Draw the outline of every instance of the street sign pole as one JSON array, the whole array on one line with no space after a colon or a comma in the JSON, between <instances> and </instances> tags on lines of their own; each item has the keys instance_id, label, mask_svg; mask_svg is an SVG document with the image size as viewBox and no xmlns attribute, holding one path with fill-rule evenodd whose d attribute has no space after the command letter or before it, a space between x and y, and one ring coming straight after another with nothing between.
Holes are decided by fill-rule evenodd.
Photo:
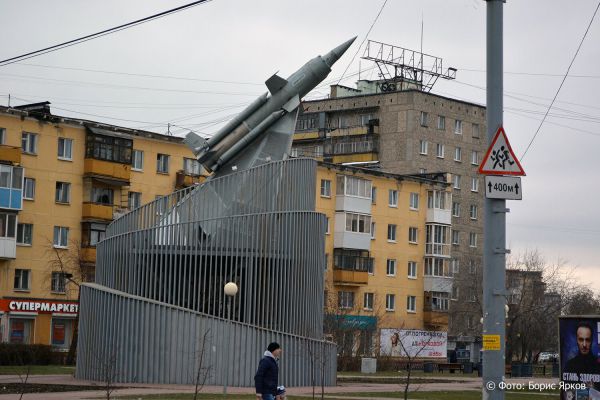
<instances>
[{"instance_id":1,"label":"street sign pole","mask_svg":"<svg viewBox=\"0 0 600 400\"><path fill-rule=\"evenodd\" d=\"M506 200L484 198L484 248L483 271L483 375L483 383L482 396L484 400L501 400L505 398L503 390L498 388L504 374L505 358L505 302L506 224ZM486 56L487 72L487 102L487 140L491 143L498 128L502 126L503 110L503 6L504 0L487 0L487 24L486 28L487 46Z\"/></svg>"}]
</instances>

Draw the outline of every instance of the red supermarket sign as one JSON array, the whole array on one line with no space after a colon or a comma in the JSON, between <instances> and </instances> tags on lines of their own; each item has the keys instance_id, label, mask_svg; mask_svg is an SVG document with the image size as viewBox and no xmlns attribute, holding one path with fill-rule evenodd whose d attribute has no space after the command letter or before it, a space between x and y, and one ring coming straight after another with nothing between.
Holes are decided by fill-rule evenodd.
<instances>
[{"instance_id":1,"label":"red supermarket sign","mask_svg":"<svg viewBox=\"0 0 600 400\"><path fill-rule=\"evenodd\" d=\"M43 301L37 300L19 299L19 300L2 299L0 302L0 311L17 312L27 312L50 313L69 313L74 314L78 313L78 303L70 302Z\"/></svg>"}]
</instances>

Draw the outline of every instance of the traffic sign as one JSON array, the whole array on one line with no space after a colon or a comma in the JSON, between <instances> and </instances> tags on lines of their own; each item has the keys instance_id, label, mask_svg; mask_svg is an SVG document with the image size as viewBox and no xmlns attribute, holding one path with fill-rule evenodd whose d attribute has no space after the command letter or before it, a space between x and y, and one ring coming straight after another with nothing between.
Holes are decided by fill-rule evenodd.
<instances>
[{"instance_id":1,"label":"traffic sign","mask_svg":"<svg viewBox=\"0 0 600 400\"><path fill-rule=\"evenodd\" d=\"M478 173L486 175L504 175L523 176L526 174L514 153L507 138L506 134L502 126L501 126L494 137L482 161Z\"/></svg>"},{"instance_id":2,"label":"traffic sign","mask_svg":"<svg viewBox=\"0 0 600 400\"><path fill-rule=\"evenodd\" d=\"M497 199L518 200L522 200L522 194L521 177L490 176L485 176L485 194L486 198Z\"/></svg>"}]
</instances>

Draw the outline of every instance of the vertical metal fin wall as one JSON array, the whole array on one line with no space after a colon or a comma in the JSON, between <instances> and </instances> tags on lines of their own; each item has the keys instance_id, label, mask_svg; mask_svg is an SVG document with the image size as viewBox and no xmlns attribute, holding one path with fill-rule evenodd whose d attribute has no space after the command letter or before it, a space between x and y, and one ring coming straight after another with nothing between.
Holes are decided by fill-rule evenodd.
<instances>
[{"instance_id":1,"label":"vertical metal fin wall","mask_svg":"<svg viewBox=\"0 0 600 400\"><path fill-rule=\"evenodd\" d=\"M269 341L279 341L285 350L281 365L281 383L287 385L310 385L313 374L319 384L323 367L326 385L336 384L336 346L332 343L322 342L323 312L323 289L325 216L315 212L316 161L306 159L293 159L269 163L208 181L203 185L182 190L149 203L123 216L108 227L106 239L97 245L96 284L82 285L76 377L83 379L104 380L101 367L109 358L115 366L115 380L120 382L193 383L202 357L202 368L210 368L208 383L251 386L256 366ZM225 297L222 289L228 281L236 282L240 290L232 300ZM200 355L204 335L207 331L205 353Z\"/></svg>"}]
</instances>

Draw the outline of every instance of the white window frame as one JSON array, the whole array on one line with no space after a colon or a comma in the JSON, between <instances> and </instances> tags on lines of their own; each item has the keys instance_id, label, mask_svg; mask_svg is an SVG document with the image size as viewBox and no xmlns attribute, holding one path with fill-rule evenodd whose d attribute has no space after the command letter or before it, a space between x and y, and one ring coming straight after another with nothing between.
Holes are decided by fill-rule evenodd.
<instances>
[{"instance_id":1,"label":"white window frame","mask_svg":"<svg viewBox=\"0 0 600 400\"><path fill-rule=\"evenodd\" d=\"M454 133L457 134L462 134L463 132L463 127L462 120L456 119L455 122L455 126Z\"/></svg>"},{"instance_id":2,"label":"white window frame","mask_svg":"<svg viewBox=\"0 0 600 400\"><path fill-rule=\"evenodd\" d=\"M391 312L395 311L395 294L386 294L386 311L390 311Z\"/></svg>"},{"instance_id":3,"label":"white window frame","mask_svg":"<svg viewBox=\"0 0 600 400\"><path fill-rule=\"evenodd\" d=\"M427 155L428 153L428 141L424 140L420 140L420 154L423 155Z\"/></svg>"},{"instance_id":4,"label":"white window frame","mask_svg":"<svg viewBox=\"0 0 600 400\"><path fill-rule=\"evenodd\" d=\"M376 223L373 221L371 221L371 240L375 240L376 238Z\"/></svg>"},{"instance_id":5,"label":"white window frame","mask_svg":"<svg viewBox=\"0 0 600 400\"><path fill-rule=\"evenodd\" d=\"M58 140L58 150L57 155L59 160L70 161L72 161L73 139L59 137ZM63 154L61 157L61 149ZM66 155L67 151L68 149L68 155L67 153ZM62 147L61 144L61 140L62 142Z\"/></svg>"},{"instance_id":6,"label":"white window frame","mask_svg":"<svg viewBox=\"0 0 600 400\"><path fill-rule=\"evenodd\" d=\"M460 260L455 258L454 257L451 261L451 266L452 274L455 275L459 273L460 271Z\"/></svg>"},{"instance_id":7,"label":"white window frame","mask_svg":"<svg viewBox=\"0 0 600 400\"><path fill-rule=\"evenodd\" d=\"M472 192L478 192L479 186L479 179L475 177L472 177L471 193Z\"/></svg>"},{"instance_id":8,"label":"white window frame","mask_svg":"<svg viewBox=\"0 0 600 400\"><path fill-rule=\"evenodd\" d=\"M396 276L397 266L397 260L395 259L387 259L386 264L386 276L390 277L394 277Z\"/></svg>"},{"instance_id":9,"label":"white window frame","mask_svg":"<svg viewBox=\"0 0 600 400\"><path fill-rule=\"evenodd\" d=\"M453 202L452 205L452 216L455 217L460 217L461 213L461 204L458 202Z\"/></svg>"},{"instance_id":10,"label":"white window frame","mask_svg":"<svg viewBox=\"0 0 600 400\"><path fill-rule=\"evenodd\" d=\"M142 193L140 192L129 191L128 194L128 206L129 210L133 210L139 208L141 205ZM133 202L132 199L136 199Z\"/></svg>"},{"instance_id":11,"label":"white window frame","mask_svg":"<svg viewBox=\"0 0 600 400\"><path fill-rule=\"evenodd\" d=\"M33 236L33 224L27 223L18 223L17 226L16 240L16 244L20 246L32 246ZM29 231L29 237L30 241L28 242L24 241L25 237L26 229L27 227ZM21 228L21 234L19 234L19 228Z\"/></svg>"},{"instance_id":12,"label":"white window frame","mask_svg":"<svg viewBox=\"0 0 600 400\"><path fill-rule=\"evenodd\" d=\"M458 286L454 285L453 284L450 300L458 300L459 296L459 290Z\"/></svg>"},{"instance_id":13,"label":"white window frame","mask_svg":"<svg viewBox=\"0 0 600 400\"><path fill-rule=\"evenodd\" d=\"M477 151L473 150L471 153L471 164L474 165L479 165L479 154Z\"/></svg>"},{"instance_id":14,"label":"white window frame","mask_svg":"<svg viewBox=\"0 0 600 400\"><path fill-rule=\"evenodd\" d=\"M409 227L408 240L410 244L417 244L418 242L418 228L416 227Z\"/></svg>"},{"instance_id":15,"label":"white window frame","mask_svg":"<svg viewBox=\"0 0 600 400\"><path fill-rule=\"evenodd\" d=\"M476 123L473 123L472 126L472 137L475 138L480 138L480 125Z\"/></svg>"},{"instance_id":16,"label":"white window frame","mask_svg":"<svg viewBox=\"0 0 600 400\"><path fill-rule=\"evenodd\" d=\"M345 231L350 232L366 234L370 235L371 219L371 215L366 214L362 214L347 212L345 215ZM360 232L361 222L362 221L364 230ZM353 225L354 221L356 223L355 230Z\"/></svg>"},{"instance_id":17,"label":"white window frame","mask_svg":"<svg viewBox=\"0 0 600 400\"><path fill-rule=\"evenodd\" d=\"M420 125L423 127L428 127L428 113L424 111L421 111L420 116Z\"/></svg>"},{"instance_id":18,"label":"white window frame","mask_svg":"<svg viewBox=\"0 0 600 400\"><path fill-rule=\"evenodd\" d=\"M338 305L340 309L350 309L354 308L354 292L340 291L338 293Z\"/></svg>"},{"instance_id":19,"label":"white window frame","mask_svg":"<svg viewBox=\"0 0 600 400\"><path fill-rule=\"evenodd\" d=\"M461 189L460 184L461 186L461 175L455 174L453 176L453 188L457 190L459 190Z\"/></svg>"},{"instance_id":20,"label":"white window frame","mask_svg":"<svg viewBox=\"0 0 600 400\"><path fill-rule=\"evenodd\" d=\"M170 155L162 153L157 153L157 161L156 172L160 174L169 174L170 164ZM165 166L165 164L164 160L166 160L166 169L161 168Z\"/></svg>"},{"instance_id":21,"label":"white window frame","mask_svg":"<svg viewBox=\"0 0 600 400\"><path fill-rule=\"evenodd\" d=\"M25 200L29 200L33 201L35 198L35 190L36 182L35 178L30 178L26 177L24 178L23 187L23 199ZM30 197L26 197L28 191L27 188L27 183L30 182L31 184L31 188L32 196Z\"/></svg>"},{"instance_id":22,"label":"white window frame","mask_svg":"<svg viewBox=\"0 0 600 400\"><path fill-rule=\"evenodd\" d=\"M440 130L445 130L445 116L438 115L437 125L437 129Z\"/></svg>"},{"instance_id":23,"label":"white window frame","mask_svg":"<svg viewBox=\"0 0 600 400\"><path fill-rule=\"evenodd\" d=\"M416 313L416 296L412 295L408 295L407 298L407 310L405 310L409 313Z\"/></svg>"},{"instance_id":24,"label":"white window frame","mask_svg":"<svg viewBox=\"0 0 600 400\"><path fill-rule=\"evenodd\" d=\"M444 144L438 143L437 142L436 149L436 157L442 159L445 157L445 148Z\"/></svg>"},{"instance_id":25,"label":"white window frame","mask_svg":"<svg viewBox=\"0 0 600 400\"><path fill-rule=\"evenodd\" d=\"M418 266L416 261L408 261L407 266L407 277L410 279L417 279L418 270Z\"/></svg>"},{"instance_id":26,"label":"white window frame","mask_svg":"<svg viewBox=\"0 0 600 400\"><path fill-rule=\"evenodd\" d=\"M183 157L183 170L184 174L192 176L200 176L202 171L202 167L198 160L194 158Z\"/></svg>"},{"instance_id":27,"label":"white window frame","mask_svg":"<svg viewBox=\"0 0 600 400\"><path fill-rule=\"evenodd\" d=\"M394 189L389 189L388 194L388 203L389 207L397 208L398 206L398 191Z\"/></svg>"},{"instance_id":28,"label":"white window frame","mask_svg":"<svg viewBox=\"0 0 600 400\"><path fill-rule=\"evenodd\" d=\"M469 247L474 248L478 247L477 246L477 233L473 232L470 232L469 237Z\"/></svg>"},{"instance_id":29,"label":"white window frame","mask_svg":"<svg viewBox=\"0 0 600 400\"><path fill-rule=\"evenodd\" d=\"M418 210L419 208L419 203L420 197L419 193L411 192L409 196L409 209L412 210Z\"/></svg>"},{"instance_id":30,"label":"white window frame","mask_svg":"<svg viewBox=\"0 0 600 400\"><path fill-rule=\"evenodd\" d=\"M320 196L326 198L331 198L331 180L323 179L321 179L320 192Z\"/></svg>"},{"instance_id":31,"label":"white window frame","mask_svg":"<svg viewBox=\"0 0 600 400\"><path fill-rule=\"evenodd\" d=\"M56 248L68 248L69 231L69 227L58 226L54 226L53 241L53 247ZM64 232L66 231L64 243L63 242L63 232Z\"/></svg>"},{"instance_id":32,"label":"white window frame","mask_svg":"<svg viewBox=\"0 0 600 400\"><path fill-rule=\"evenodd\" d=\"M460 231L452 229L451 238L452 245L460 245Z\"/></svg>"},{"instance_id":33,"label":"white window frame","mask_svg":"<svg viewBox=\"0 0 600 400\"><path fill-rule=\"evenodd\" d=\"M132 165L131 170L140 172L143 171L144 167L144 152L143 150L139 150L133 149L132 154Z\"/></svg>"},{"instance_id":34,"label":"white window frame","mask_svg":"<svg viewBox=\"0 0 600 400\"><path fill-rule=\"evenodd\" d=\"M388 228L387 237L388 242L395 243L397 238L397 225L395 224L388 224Z\"/></svg>"},{"instance_id":35,"label":"white window frame","mask_svg":"<svg viewBox=\"0 0 600 400\"><path fill-rule=\"evenodd\" d=\"M21 143L22 153L27 154L36 155L38 147L38 135L34 133L22 131Z\"/></svg>"},{"instance_id":36,"label":"white window frame","mask_svg":"<svg viewBox=\"0 0 600 400\"><path fill-rule=\"evenodd\" d=\"M3 145L6 143L6 128L0 128L0 144Z\"/></svg>"},{"instance_id":37,"label":"white window frame","mask_svg":"<svg viewBox=\"0 0 600 400\"><path fill-rule=\"evenodd\" d=\"M478 218L478 209L477 205L472 204L471 206L470 204L470 219L473 220L477 220Z\"/></svg>"},{"instance_id":38,"label":"white window frame","mask_svg":"<svg viewBox=\"0 0 600 400\"><path fill-rule=\"evenodd\" d=\"M68 182L56 181L55 190L55 203L62 204L70 204L71 197L70 194L71 184ZM63 198L63 194L66 194L66 200L64 199Z\"/></svg>"},{"instance_id":39,"label":"white window frame","mask_svg":"<svg viewBox=\"0 0 600 400\"><path fill-rule=\"evenodd\" d=\"M456 146L455 149L454 161L458 162L462 162L462 151L461 147Z\"/></svg>"},{"instance_id":40,"label":"white window frame","mask_svg":"<svg viewBox=\"0 0 600 400\"><path fill-rule=\"evenodd\" d=\"M363 296L363 309L367 311L372 311L373 309L374 297L374 293L370 292L365 292Z\"/></svg>"},{"instance_id":41,"label":"white window frame","mask_svg":"<svg viewBox=\"0 0 600 400\"><path fill-rule=\"evenodd\" d=\"M15 269L15 277L13 285L13 290L18 291L30 291L31 277L31 269L26 269L19 268ZM19 286L17 287L16 288L15 284L17 280L17 272L19 275ZM25 281L27 282L23 282L23 275L25 275Z\"/></svg>"},{"instance_id":42,"label":"white window frame","mask_svg":"<svg viewBox=\"0 0 600 400\"><path fill-rule=\"evenodd\" d=\"M328 235L330 234L330 218L328 217L326 217L326 230L325 234Z\"/></svg>"},{"instance_id":43,"label":"white window frame","mask_svg":"<svg viewBox=\"0 0 600 400\"><path fill-rule=\"evenodd\" d=\"M68 279L68 275L66 273L58 271L53 271L51 279L51 293L66 294L66 287Z\"/></svg>"},{"instance_id":44,"label":"white window frame","mask_svg":"<svg viewBox=\"0 0 600 400\"><path fill-rule=\"evenodd\" d=\"M377 194L377 187L373 186L372 185L371 192L371 202L372 204L376 204Z\"/></svg>"}]
</instances>

